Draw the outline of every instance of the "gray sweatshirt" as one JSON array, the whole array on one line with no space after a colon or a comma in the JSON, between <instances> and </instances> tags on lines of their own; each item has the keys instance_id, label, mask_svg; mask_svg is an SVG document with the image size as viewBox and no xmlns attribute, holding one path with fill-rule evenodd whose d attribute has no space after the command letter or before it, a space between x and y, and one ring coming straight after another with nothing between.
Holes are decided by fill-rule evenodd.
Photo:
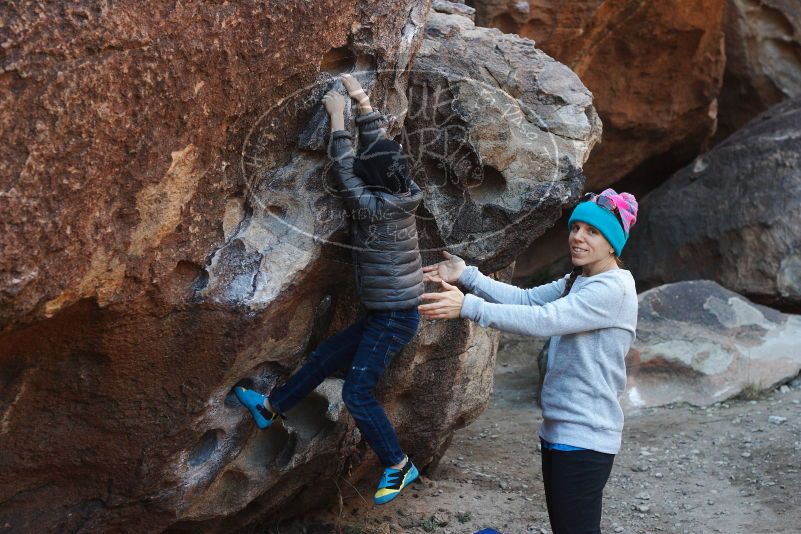
<instances>
[{"instance_id":1,"label":"gray sweatshirt","mask_svg":"<svg viewBox=\"0 0 801 534\"><path fill-rule=\"evenodd\" d=\"M539 432L540 437L552 443L560 443L611 454L619 452L624 418L618 398L623 393L626 381L625 357L635 338L638 304L634 279L628 270L614 269L592 276L578 276L569 294L560 300L568 275L552 283L528 289L523 289L494 280L480 273L476 267L467 267L457 283L472 294L466 294L460 316L475 321L483 327L491 327L504 331L534 336L552 337L541 401L544 419Z\"/></svg>"}]
</instances>

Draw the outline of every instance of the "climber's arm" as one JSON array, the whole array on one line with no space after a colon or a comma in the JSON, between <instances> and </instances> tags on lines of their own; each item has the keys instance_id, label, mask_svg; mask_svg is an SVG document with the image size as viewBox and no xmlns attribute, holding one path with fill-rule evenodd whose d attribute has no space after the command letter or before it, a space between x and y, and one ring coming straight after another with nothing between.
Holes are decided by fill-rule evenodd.
<instances>
[{"instance_id":1,"label":"climber's arm","mask_svg":"<svg viewBox=\"0 0 801 534\"><path fill-rule=\"evenodd\" d=\"M374 213L377 209L378 199L365 186L364 182L353 172L354 157L350 134L344 128L344 100L342 96L334 91L330 91L323 97L323 103L329 115L331 124L331 134L328 151L338 183L340 195L350 212L359 218Z\"/></svg>"},{"instance_id":2,"label":"climber's arm","mask_svg":"<svg viewBox=\"0 0 801 534\"><path fill-rule=\"evenodd\" d=\"M371 105L369 97L357 79L349 74L342 74L341 77L342 82L350 97L357 102L360 115L365 115L370 113L374 110Z\"/></svg>"},{"instance_id":3,"label":"climber's arm","mask_svg":"<svg viewBox=\"0 0 801 534\"><path fill-rule=\"evenodd\" d=\"M357 102L359 115L355 119L359 132L359 142L361 147L366 147L373 143L379 139L387 137L386 132L383 126L384 119L379 112L373 110L369 97L357 79L349 74L343 74L341 77L343 84L352 99Z\"/></svg>"}]
</instances>

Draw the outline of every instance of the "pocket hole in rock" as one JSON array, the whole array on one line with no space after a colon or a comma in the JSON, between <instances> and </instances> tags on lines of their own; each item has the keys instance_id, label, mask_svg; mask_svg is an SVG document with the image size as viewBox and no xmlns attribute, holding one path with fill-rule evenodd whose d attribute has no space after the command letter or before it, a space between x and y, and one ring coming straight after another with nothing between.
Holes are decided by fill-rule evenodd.
<instances>
[{"instance_id":1,"label":"pocket hole in rock","mask_svg":"<svg viewBox=\"0 0 801 534\"><path fill-rule=\"evenodd\" d=\"M295 451L296 445L296 438L290 435L279 421L268 429L254 432L253 436L247 444L243 453L247 462L253 465L262 466L266 468L282 468L288 465Z\"/></svg>"},{"instance_id":2,"label":"pocket hole in rock","mask_svg":"<svg viewBox=\"0 0 801 534\"><path fill-rule=\"evenodd\" d=\"M265 207L265 212L272 216L273 216L282 220L286 219L288 211L285 207L277 205L269 205Z\"/></svg>"},{"instance_id":3,"label":"pocket hole in rock","mask_svg":"<svg viewBox=\"0 0 801 534\"><path fill-rule=\"evenodd\" d=\"M284 422L285 426L305 441L310 441L317 435L322 432L330 432L336 424L325 416L328 409L328 400L317 393L313 393L301 401L287 413L287 418Z\"/></svg>"},{"instance_id":4,"label":"pocket hole in rock","mask_svg":"<svg viewBox=\"0 0 801 534\"><path fill-rule=\"evenodd\" d=\"M197 275L197 276L192 285L192 291L195 293L199 293L203 291L208 284L209 280L209 273L205 268L201 268Z\"/></svg>"},{"instance_id":5,"label":"pocket hole in rock","mask_svg":"<svg viewBox=\"0 0 801 534\"><path fill-rule=\"evenodd\" d=\"M206 431L190 454L188 460L188 464L191 466L199 466L206 462L212 455L215 451L222 431L218 429L214 429Z\"/></svg>"},{"instance_id":6,"label":"pocket hole in rock","mask_svg":"<svg viewBox=\"0 0 801 534\"><path fill-rule=\"evenodd\" d=\"M320 64L320 70L335 75L351 71L356 63L356 55L346 46L333 48L328 51L323 57Z\"/></svg>"},{"instance_id":7,"label":"pocket hole in rock","mask_svg":"<svg viewBox=\"0 0 801 534\"><path fill-rule=\"evenodd\" d=\"M368 71L372 72L377 69L377 62L375 57L369 54L359 54L356 59L356 65L355 63L356 70L364 72Z\"/></svg>"},{"instance_id":8,"label":"pocket hole in rock","mask_svg":"<svg viewBox=\"0 0 801 534\"><path fill-rule=\"evenodd\" d=\"M253 379L245 377L247 378L240 379L229 391L225 398L224 403L225 406L233 408L241 408L243 407L235 395L234 390L237 387L243 387L247 389L255 389L255 383Z\"/></svg>"},{"instance_id":9,"label":"pocket hole in rock","mask_svg":"<svg viewBox=\"0 0 801 534\"><path fill-rule=\"evenodd\" d=\"M490 166L485 165L482 169L482 180L476 185L469 188L471 198L475 201L481 203L489 202L494 200L497 201L499 196L503 193L506 188L507 184L506 180L500 171Z\"/></svg>"}]
</instances>

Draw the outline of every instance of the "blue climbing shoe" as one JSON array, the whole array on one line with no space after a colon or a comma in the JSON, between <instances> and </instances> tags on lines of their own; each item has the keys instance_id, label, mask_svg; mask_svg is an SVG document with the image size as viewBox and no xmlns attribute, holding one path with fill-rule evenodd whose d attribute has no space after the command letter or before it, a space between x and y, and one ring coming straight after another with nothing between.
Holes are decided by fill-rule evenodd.
<instances>
[{"instance_id":1,"label":"blue climbing shoe","mask_svg":"<svg viewBox=\"0 0 801 534\"><path fill-rule=\"evenodd\" d=\"M237 385L234 389L236 397L244 406L248 408L255 421L256 425L261 429L268 428L276 418L277 414L268 409L264 406L265 396L255 391Z\"/></svg>"},{"instance_id":2,"label":"blue climbing shoe","mask_svg":"<svg viewBox=\"0 0 801 534\"><path fill-rule=\"evenodd\" d=\"M419 472L409 458L402 469L386 468L377 489L374 498L375 504L384 504L392 500L398 496L402 489L411 483L419 477Z\"/></svg>"}]
</instances>

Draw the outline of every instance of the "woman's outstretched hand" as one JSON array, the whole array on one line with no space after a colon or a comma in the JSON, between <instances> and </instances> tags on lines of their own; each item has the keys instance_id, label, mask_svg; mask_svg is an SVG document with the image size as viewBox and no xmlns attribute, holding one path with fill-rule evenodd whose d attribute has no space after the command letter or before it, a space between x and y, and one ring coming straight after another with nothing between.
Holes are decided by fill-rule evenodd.
<instances>
[{"instance_id":1,"label":"woman's outstretched hand","mask_svg":"<svg viewBox=\"0 0 801 534\"><path fill-rule=\"evenodd\" d=\"M426 293L421 295L421 299L430 303L418 306L418 309L423 316L430 319L453 319L459 317L464 299L464 294L457 287L450 284L443 280L440 281L442 291L435 293Z\"/></svg>"},{"instance_id":2,"label":"woman's outstretched hand","mask_svg":"<svg viewBox=\"0 0 801 534\"><path fill-rule=\"evenodd\" d=\"M443 281L447 282L451 284L456 283L467 266L463 259L444 250L441 252L446 259L438 263L423 267L423 276L424 282L432 282L439 283Z\"/></svg>"}]
</instances>

